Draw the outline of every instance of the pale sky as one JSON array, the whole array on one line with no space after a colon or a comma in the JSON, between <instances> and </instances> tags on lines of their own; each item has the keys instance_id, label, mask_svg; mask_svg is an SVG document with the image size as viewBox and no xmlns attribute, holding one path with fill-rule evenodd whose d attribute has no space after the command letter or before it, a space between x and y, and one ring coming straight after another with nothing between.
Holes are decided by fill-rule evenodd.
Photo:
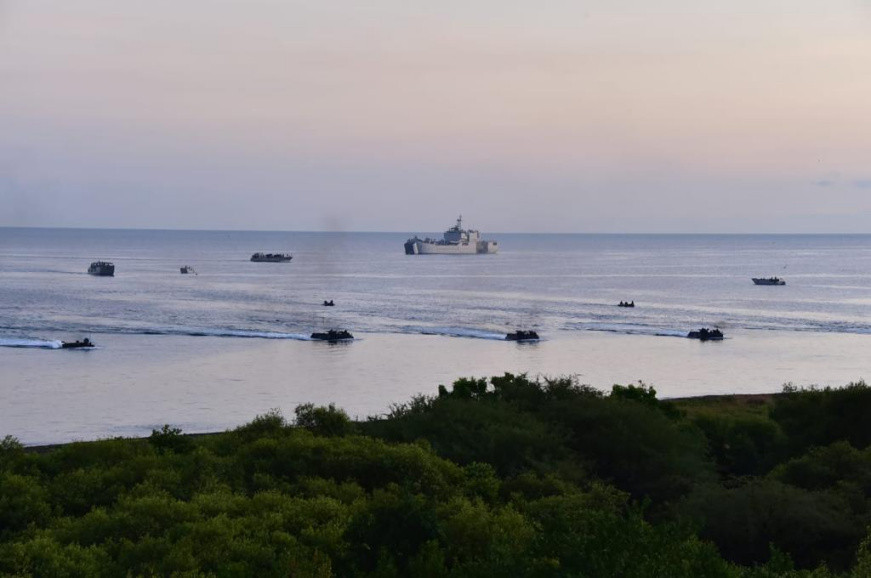
<instances>
[{"instance_id":1,"label":"pale sky","mask_svg":"<svg viewBox=\"0 0 871 578\"><path fill-rule=\"evenodd\" d=\"M288 230L439 231L462 212L470 226L494 232L871 232L871 0L733 0L727 3L692 0L441 0L437 2L402 0L333 1L329 0L0 0L0 226L41 226Z\"/></svg>"}]
</instances>

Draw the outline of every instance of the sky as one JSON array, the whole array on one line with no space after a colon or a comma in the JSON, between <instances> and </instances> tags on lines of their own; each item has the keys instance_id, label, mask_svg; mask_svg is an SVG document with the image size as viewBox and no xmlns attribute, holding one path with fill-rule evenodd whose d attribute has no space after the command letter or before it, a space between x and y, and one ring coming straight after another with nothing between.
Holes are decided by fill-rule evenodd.
<instances>
[{"instance_id":1,"label":"sky","mask_svg":"<svg viewBox=\"0 0 871 578\"><path fill-rule=\"evenodd\" d=\"M871 0L656 0L439 0L342 0L0 0L0 226L33 226L268 230L439 231L452 224L458 213L483 232L674 233L871 233Z\"/></svg>"}]
</instances>

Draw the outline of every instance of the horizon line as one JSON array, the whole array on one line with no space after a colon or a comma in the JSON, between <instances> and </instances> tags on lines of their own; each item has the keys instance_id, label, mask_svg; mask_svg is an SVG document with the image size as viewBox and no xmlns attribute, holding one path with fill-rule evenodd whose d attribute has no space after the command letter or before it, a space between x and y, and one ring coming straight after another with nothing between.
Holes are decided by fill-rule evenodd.
<instances>
[{"instance_id":1,"label":"horizon line","mask_svg":"<svg viewBox=\"0 0 871 578\"><path fill-rule=\"evenodd\" d=\"M409 230L301 230L251 229L169 228L161 227L96 227L74 226L54 226L0 225L0 229L50 229L73 230L122 231L189 232L239 233L304 233L329 234L408 234ZM748 235L765 236L793 236L797 235L812 236L870 236L871 232L713 232L568 232L564 231L550 232L521 231L517 232L502 231L487 232L488 235L607 235L680 236L744 236Z\"/></svg>"}]
</instances>

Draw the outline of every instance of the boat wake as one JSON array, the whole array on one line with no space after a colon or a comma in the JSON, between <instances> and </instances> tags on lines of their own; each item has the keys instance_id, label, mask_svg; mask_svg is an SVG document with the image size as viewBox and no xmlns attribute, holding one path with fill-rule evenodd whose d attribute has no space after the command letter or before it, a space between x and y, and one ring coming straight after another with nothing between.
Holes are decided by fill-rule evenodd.
<instances>
[{"instance_id":1,"label":"boat wake","mask_svg":"<svg viewBox=\"0 0 871 578\"><path fill-rule=\"evenodd\" d=\"M583 324L567 324L566 329L573 329L617 333L621 334L638 335L663 336L670 337L686 337L687 331L681 330L639 325L585 323Z\"/></svg>"},{"instance_id":2,"label":"boat wake","mask_svg":"<svg viewBox=\"0 0 871 578\"><path fill-rule=\"evenodd\" d=\"M426 335L436 335L452 337L458 337L482 339L495 340L505 340L506 334L483 330L452 327L405 327L406 331L412 333L418 333Z\"/></svg>"},{"instance_id":3,"label":"boat wake","mask_svg":"<svg viewBox=\"0 0 871 578\"><path fill-rule=\"evenodd\" d=\"M167 335L201 337L214 337L293 340L307 341L311 340L310 332L305 333L221 328L179 327L145 327L141 328L125 327L93 327L65 327L40 327L39 332L86 333L136 335ZM58 340L48 340L11 337L0 337L0 347L31 347L57 349L61 348L62 342Z\"/></svg>"},{"instance_id":4,"label":"boat wake","mask_svg":"<svg viewBox=\"0 0 871 578\"><path fill-rule=\"evenodd\" d=\"M0 347L29 348L56 349L60 349L63 343L59 340L23 339L25 338L4 338L0 337Z\"/></svg>"},{"instance_id":5,"label":"boat wake","mask_svg":"<svg viewBox=\"0 0 871 578\"><path fill-rule=\"evenodd\" d=\"M311 341L310 334L277 332L245 330L215 329L150 329L141 332L150 335L177 335L201 337L217 337L267 339L281 339Z\"/></svg>"}]
</instances>

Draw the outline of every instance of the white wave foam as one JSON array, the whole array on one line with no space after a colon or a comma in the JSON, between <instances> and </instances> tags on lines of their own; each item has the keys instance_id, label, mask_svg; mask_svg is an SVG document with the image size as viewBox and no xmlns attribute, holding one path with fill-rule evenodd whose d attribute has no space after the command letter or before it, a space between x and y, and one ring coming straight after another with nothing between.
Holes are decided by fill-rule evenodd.
<instances>
[{"instance_id":1,"label":"white wave foam","mask_svg":"<svg viewBox=\"0 0 871 578\"><path fill-rule=\"evenodd\" d=\"M574 327L585 330L608 332L625 334L678 337L686 337L688 331L647 326L633 325L609 324L585 324Z\"/></svg>"},{"instance_id":2,"label":"white wave foam","mask_svg":"<svg viewBox=\"0 0 871 578\"><path fill-rule=\"evenodd\" d=\"M451 327L408 327L407 331L429 335L438 335L454 337L460 337L495 340L505 340L506 333L497 333L490 331L475 329Z\"/></svg>"},{"instance_id":3,"label":"white wave foam","mask_svg":"<svg viewBox=\"0 0 871 578\"><path fill-rule=\"evenodd\" d=\"M58 340L45 340L35 339L13 338L0 338L0 347L34 348L59 349L62 347L62 342Z\"/></svg>"},{"instance_id":4,"label":"white wave foam","mask_svg":"<svg viewBox=\"0 0 871 578\"><path fill-rule=\"evenodd\" d=\"M249 338L272 339L311 340L310 334L279 332L244 330L201 328L151 328L138 331L125 331L125 333L140 333L146 335L176 335L202 337L228 337Z\"/></svg>"},{"instance_id":5,"label":"white wave foam","mask_svg":"<svg viewBox=\"0 0 871 578\"><path fill-rule=\"evenodd\" d=\"M199 330L180 331L181 334L193 336L230 337L249 338L272 339L311 340L310 334L290 333L261 331L241 330L205 329Z\"/></svg>"}]
</instances>

